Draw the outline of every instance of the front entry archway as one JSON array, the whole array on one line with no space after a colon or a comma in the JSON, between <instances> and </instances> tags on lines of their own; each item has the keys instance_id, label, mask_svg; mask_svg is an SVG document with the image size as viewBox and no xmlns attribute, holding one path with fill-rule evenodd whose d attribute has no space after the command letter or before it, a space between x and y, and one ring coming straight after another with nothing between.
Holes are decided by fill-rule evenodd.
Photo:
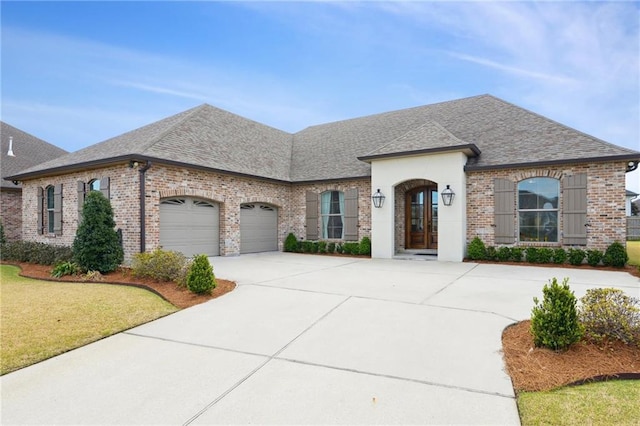
<instances>
[{"instance_id":1,"label":"front entry archway","mask_svg":"<svg viewBox=\"0 0 640 426\"><path fill-rule=\"evenodd\" d=\"M406 232L405 241L405 249L428 249L433 250L437 249L438 243L438 190L436 185L427 185L408 190L405 195L405 228Z\"/></svg>"}]
</instances>

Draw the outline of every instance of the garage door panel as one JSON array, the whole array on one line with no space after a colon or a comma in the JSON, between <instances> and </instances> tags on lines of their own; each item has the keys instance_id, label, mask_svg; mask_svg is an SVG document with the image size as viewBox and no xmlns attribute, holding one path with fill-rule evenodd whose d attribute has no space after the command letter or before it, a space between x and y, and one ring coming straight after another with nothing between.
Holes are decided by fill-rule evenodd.
<instances>
[{"instance_id":1,"label":"garage door panel","mask_svg":"<svg viewBox=\"0 0 640 426\"><path fill-rule=\"evenodd\" d=\"M278 222L278 212L276 208L265 204L256 203L246 204L241 206L241 220L240 224L241 232L241 253L249 253L269 251L274 251L278 250L278 242L277 238L278 234L277 228Z\"/></svg>"},{"instance_id":2,"label":"garage door panel","mask_svg":"<svg viewBox=\"0 0 640 426\"><path fill-rule=\"evenodd\" d=\"M187 256L192 256L196 254L205 254L209 256L219 256L219 207L215 204L200 200L188 198L175 199L162 200L160 206L160 244L164 249L182 252Z\"/></svg>"}]
</instances>

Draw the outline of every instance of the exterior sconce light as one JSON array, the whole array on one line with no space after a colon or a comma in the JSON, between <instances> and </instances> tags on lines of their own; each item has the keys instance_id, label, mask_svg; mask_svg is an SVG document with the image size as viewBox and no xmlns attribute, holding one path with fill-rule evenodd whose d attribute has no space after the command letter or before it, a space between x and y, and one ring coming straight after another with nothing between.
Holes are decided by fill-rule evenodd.
<instances>
[{"instance_id":1,"label":"exterior sconce light","mask_svg":"<svg viewBox=\"0 0 640 426\"><path fill-rule=\"evenodd\" d=\"M450 189L450 185L446 185L446 189L442 191L441 195L442 197L443 202L445 206L451 206L453 200L455 196L455 193Z\"/></svg>"},{"instance_id":2,"label":"exterior sconce light","mask_svg":"<svg viewBox=\"0 0 640 426\"><path fill-rule=\"evenodd\" d=\"M377 189L377 192L372 195L372 197L373 203L375 208L381 208L384 202L385 197L380 191L380 189Z\"/></svg>"},{"instance_id":3,"label":"exterior sconce light","mask_svg":"<svg viewBox=\"0 0 640 426\"><path fill-rule=\"evenodd\" d=\"M136 169L139 167L139 162L134 160L131 160L129 163L129 168Z\"/></svg>"}]
</instances>

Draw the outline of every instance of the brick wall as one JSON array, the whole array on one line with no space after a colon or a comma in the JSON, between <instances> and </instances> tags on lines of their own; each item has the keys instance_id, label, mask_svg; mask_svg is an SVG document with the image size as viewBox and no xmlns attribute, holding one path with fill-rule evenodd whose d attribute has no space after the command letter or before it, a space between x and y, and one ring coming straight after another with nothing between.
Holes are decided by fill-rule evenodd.
<instances>
[{"instance_id":1,"label":"brick wall","mask_svg":"<svg viewBox=\"0 0 640 426\"><path fill-rule=\"evenodd\" d=\"M304 184L293 184L291 194L291 214L289 221L291 230L298 239L306 239L306 192L310 191L320 194L326 191L331 191L335 190L344 192L350 189L358 188L358 240L362 239L364 236L371 237L371 212L372 204L371 195L372 195L370 179L360 179L310 183Z\"/></svg>"},{"instance_id":2,"label":"brick wall","mask_svg":"<svg viewBox=\"0 0 640 426\"><path fill-rule=\"evenodd\" d=\"M3 225L5 236L7 241L16 241L21 239L22 217L22 192L20 189L12 190L8 190L2 189L0 192L0 219Z\"/></svg>"},{"instance_id":3,"label":"brick wall","mask_svg":"<svg viewBox=\"0 0 640 426\"><path fill-rule=\"evenodd\" d=\"M467 172L467 242L478 236L488 245L495 245L494 232L494 207L493 182L494 178L509 179L515 183L531 177L552 177L560 180L564 175L587 174L587 223L590 225L587 230L587 249L605 250L608 245L617 240L624 244L626 238L625 223L625 162L603 163L564 165L535 168L506 169L471 172ZM560 233L563 225L562 211L560 208L558 217ZM562 185L560 185L560 207L562 204ZM517 230L517 219L514 215L515 230ZM518 196L513 206L515 211ZM559 246L562 242L550 245ZM531 243L524 243L521 245L531 245Z\"/></svg>"}]
</instances>

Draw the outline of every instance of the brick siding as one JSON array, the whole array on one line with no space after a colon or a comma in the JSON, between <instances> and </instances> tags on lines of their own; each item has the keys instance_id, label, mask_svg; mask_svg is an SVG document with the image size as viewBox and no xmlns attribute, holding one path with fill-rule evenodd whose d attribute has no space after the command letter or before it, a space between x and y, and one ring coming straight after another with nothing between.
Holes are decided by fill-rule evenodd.
<instances>
[{"instance_id":1,"label":"brick siding","mask_svg":"<svg viewBox=\"0 0 640 426\"><path fill-rule=\"evenodd\" d=\"M21 239L22 225L22 216L21 212L22 206L22 192L20 189L12 190L8 190L2 189L0 192L0 219L3 225L6 241L16 241Z\"/></svg>"},{"instance_id":2,"label":"brick siding","mask_svg":"<svg viewBox=\"0 0 640 426\"><path fill-rule=\"evenodd\" d=\"M516 183L522 180L533 177L552 177L560 180L564 175L587 174L587 222L589 226L587 230L587 249L603 250L615 240L625 243L626 236L625 225L625 176L626 162L600 163L564 165L535 168L506 169L471 172L467 172L467 243L478 235L488 247L495 245L494 232L494 205L493 182L494 178L508 179ZM563 225L562 209L560 207L558 217L560 233ZM560 185L560 206L562 206L563 189ZM516 215L514 214L515 229L518 229ZM561 246L561 236L560 242L550 245ZM527 246L533 243L521 243Z\"/></svg>"}]
</instances>

